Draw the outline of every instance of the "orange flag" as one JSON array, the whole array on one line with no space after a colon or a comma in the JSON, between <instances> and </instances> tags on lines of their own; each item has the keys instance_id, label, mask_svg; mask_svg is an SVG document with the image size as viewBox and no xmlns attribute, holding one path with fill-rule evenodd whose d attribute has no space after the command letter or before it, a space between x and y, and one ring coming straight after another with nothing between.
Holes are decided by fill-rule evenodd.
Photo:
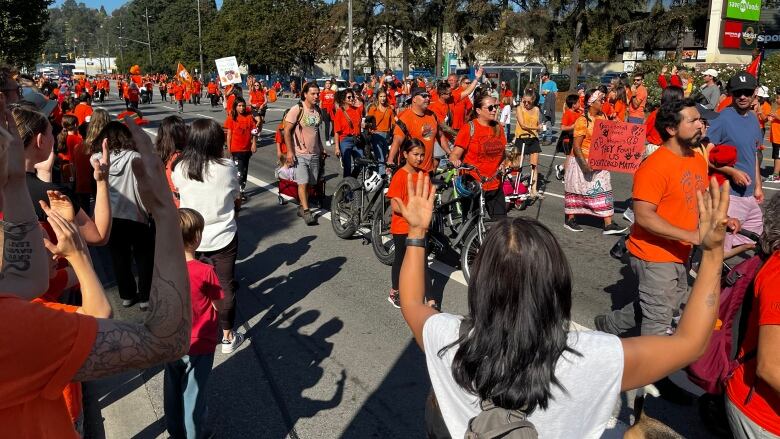
<instances>
[{"instance_id":1,"label":"orange flag","mask_svg":"<svg viewBox=\"0 0 780 439\"><path fill-rule=\"evenodd\" d=\"M762 58L762 53L759 53L759 54L751 63L746 69L746 72L752 74L752 75L757 77L758 75L758 70L759 70Z\"/></svg>"},{"instance_id":2,"label":"orange flag","mask_svg":"<svg viewBox=\"0 0 780 439\"><path fill-rule=\"evenodd\" d=\"M177 72L177 76L180 82L185 83L190 86L192 82L192 78L190 74L184 66L180 63L178 63Z\"/></svg>"}]
</instances>

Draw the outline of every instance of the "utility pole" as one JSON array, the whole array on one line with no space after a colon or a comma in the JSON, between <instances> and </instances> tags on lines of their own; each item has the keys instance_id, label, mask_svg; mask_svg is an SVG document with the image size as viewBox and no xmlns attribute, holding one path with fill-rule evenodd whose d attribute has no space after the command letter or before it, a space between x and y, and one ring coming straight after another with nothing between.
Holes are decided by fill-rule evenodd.
<instances>
[{"instance_id":1,"label":"utility pole","mask_svg":"<svg viewBox=\"0 0 780 439\"><path fill-rule=\"evenodd\" d=\"M349 71L348 80L351 83L353 80L353 69L354 65L353 60L353 25L353 15L352 0L348 0L348 29L349 63L348 67Z\"/></svg>"},{"instance_id":2,"label":"utility pole","mask_svg":"<svg viewBox=\"0 0 780 439\"><path fill-rule=\"evenodd\" d=\"M118 42L120 54L120 62L124 67L123 54L123 50L122 43L123 45L122 37L123 39L123 34L122 30L123 30L121 19L118 26L119 32L119 40Z\"/></svg>"},{"instance_id":3,"label":"utility pole","mask_svg":"<svg viewBox=\"0 0 780 439\"><path fill-rule=\"evenodd\" d=\"M147 34L147 43L149 60L150 66L150 70L152 67L152 56L150 40L150 33L149 20L148 7L145 7L145 12L144 16L146 20Z\"/></svg>"},{"instance_id":4,"label":"utility pole","mask_svg":"<svg viewBox=\"0 0 780 439\"><path fill-rule=\"evenodd\" d=\"M202 48L201 22L200 5L200 0L197 0L197 15L198 25L199 49L200 71L200 77L202 82L204 75L204 68Z\"/></svg>"}]
</instances>

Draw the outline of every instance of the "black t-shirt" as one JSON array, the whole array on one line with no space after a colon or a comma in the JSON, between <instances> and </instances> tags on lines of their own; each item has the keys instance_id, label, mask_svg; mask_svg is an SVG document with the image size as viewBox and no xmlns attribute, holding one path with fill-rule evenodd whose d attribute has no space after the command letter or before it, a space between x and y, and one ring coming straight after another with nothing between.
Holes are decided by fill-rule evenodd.
<instances>
[{"instance_id":1,"label":"black t-shirt","mask_svg":"<svg viewBox=\"0 0 780 439\"><path fill-rule=\"evenodd\" d=\"M46 216L38 201L42 200L48 203L47 190L56 190L69 197L74 206L74 210L77 215L81 207L79 206L78 201L71 190L64 186L53 183L45 182L39 179L34 172L26 172L26 180L29 192L39 221L45 221Z\"/></svg>"}]
</instances>

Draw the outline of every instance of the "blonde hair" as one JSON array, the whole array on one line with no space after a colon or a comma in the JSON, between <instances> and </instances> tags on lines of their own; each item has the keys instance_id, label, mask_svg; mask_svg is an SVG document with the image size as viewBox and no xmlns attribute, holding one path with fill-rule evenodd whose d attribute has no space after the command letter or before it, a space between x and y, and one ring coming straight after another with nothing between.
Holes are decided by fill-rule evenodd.
<instances>
[{"instance_id":1,"label":"blonde hair","mask_svg":"<svg viewBox=\"0 0 780 439\"><path fill-rule=\"evenodd\" d=\"M185 250L195 250L200 242L205 224L203 216L198 212L189 208L178 208L180 226L182 233L182 237Z\"/></svg>"},{"instance_id":2,"label":"blonde hair","mask_svg":"<svg viewBox=\"0 0 780 439\"><path fill-rule=\"evenodd\" d=\"M97 152L101 151L93 151L91 146L100 133L110 120L110 114L104 109L99 108L94 110L90 118L85 138L83 144L83 153Z\"/></svg>"},{"instance_id":3,"label":"blonde hair","mask_svg":"<svg viewBox=\"0 0 780 439\"><path fill-rule=\"evenodd\" d=\"M25 149L35 137L39 134L45 133L49 125L49 121L43 114L25 107L14 107L12 112L19 134L23 142Z\"/></svg>"}]
</instances>

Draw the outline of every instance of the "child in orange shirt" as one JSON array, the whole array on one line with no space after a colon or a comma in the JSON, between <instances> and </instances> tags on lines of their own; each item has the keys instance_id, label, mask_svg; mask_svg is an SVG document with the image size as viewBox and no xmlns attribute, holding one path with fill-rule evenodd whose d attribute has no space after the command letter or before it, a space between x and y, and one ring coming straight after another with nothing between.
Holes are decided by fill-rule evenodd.
<instances>
[{"instance_id":1,"label":"child in orange shirt","mask_svg":"<svg viewBox=\"0 0 780 439\"><path fill-rule=\"evenodd\" d=\"M75 173L73 167L73 159L75 155L75 151L81 144L84 141L78 131L78 118L74 115L64 115L62 119L63 130L58 136L57 152L60 163L61 175L61 183L70 187L73 183L75 178Z\"/></svg>"},{"instance_id":2,"label":"child in orange shirt","mask_svg":"<svg viewBox=\"0 0 780 439\"><path fill-rule=\"evenodd\" d=\"M581 114L579 95L571 94L566 97L564 112L561 121L561 131L556 148L557 152L563 152L566 157L570 154L573 141L573 136L574 124ZM566 162L562 165L559 164L555 166L556 176L557 180L563 180L566 169Z\"/></svg>"}]
</instances>

